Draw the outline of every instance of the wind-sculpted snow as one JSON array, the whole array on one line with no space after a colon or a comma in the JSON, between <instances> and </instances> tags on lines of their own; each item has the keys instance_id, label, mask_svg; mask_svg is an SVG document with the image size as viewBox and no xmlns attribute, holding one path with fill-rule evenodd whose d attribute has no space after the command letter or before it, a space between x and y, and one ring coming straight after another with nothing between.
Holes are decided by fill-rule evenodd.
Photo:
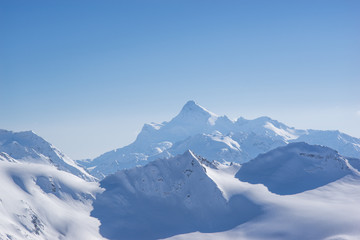
<instances>
[{"instance_id":1,"label":"wind-sculpted snow","mask_svg":"<svg viewBox=\"0 0 360 240\"><path fill-rule=\"evenodd\" d=\"M242 165L239 171L235 176L241 180L254 184L264 184L271 192L279 194L294 194L317 188L337 180L346 176L356 174L348 167L348 161L334 150L326 147L306 144L307 143L291 143L286 146L278 148L267 153L259 155L258 157Z\"/></svg>"},{"instance_id":2,"label":"wind-sculpted snow","mask_svg":"<svg viewBox=\"0 0 360 240\"><path fill-rule=\"evenodd\" d=\"M34 240L64 239L75 240L83 239L92 240L103 239L98 232L99 222L97 219L90 217L91 205L95 195L101 191L97 183L93 182L88 182L72 174L56 169L55 166L36 163L0 161L0 239L9 240L15 240L19 239Z\"/></svg>"},{"instance_id":3,"label":"wind-sculpted snow","mask_svg":"<svg viewBox=\"0 0 360 240\"><path fill-rule=\"evenodd\" d=\"M90 161L77 161L82 165L94 176L100 179L121 169L144 165L159 158L169 158L181 154L187 149L191 149L210 160L243 163L280 146L284 146L289 143L302 141L312 144L318 144L328 146L336 150L341 154L348 157L360 158L360 140L337 131L298 130L268 117L260 117L253 120L248 120L241 117L234 121L225 116L219 116L198 105L193 101L188 101L178 115L168 122L145 124L135 141L130 145L106 153Z\"/></svg>"},{"instance_id":4,"label":"wind-sculpted snow","mask_svg":"<svg viewBox=\"0 0 360 240\"><path fill-rule=\"evenodd\" d=\"M185 154L169 159L156 160L143 167L120 171L107 177L101 182L101 187L106 190L96 198L92 215L101 221L100 233L105 237L111 239L158 239L195 231L206 232L215 232L228 230L255 217L261 213L261 208L244 196L235 196L228 201L216 184L207 174L207 169L217 169L216 165L204 159L195 156L188 150Z\"/></svg>"},{"instance_id":5,"label":"wind-sculpted snow","mask_svg":"<svg viewBox=\"0 0 360 240\"><path fill-rule=\"evenodd\" d=\"M77 165L74 161L61 152L51 144L46 141L42 138L38 136L32 131L20 132L14 132L0 129L0 159L6 159L9 161L14 161L45 164L54 166L61 170L69 172L86 180L94 181L95 179L83 169Z\"/></svg>"}]
</instances>

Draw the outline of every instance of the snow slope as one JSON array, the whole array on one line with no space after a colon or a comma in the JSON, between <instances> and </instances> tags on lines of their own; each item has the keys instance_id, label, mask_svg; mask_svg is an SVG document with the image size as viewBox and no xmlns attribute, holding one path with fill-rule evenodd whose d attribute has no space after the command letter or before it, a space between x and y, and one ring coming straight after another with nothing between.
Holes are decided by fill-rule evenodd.
<instances>
[{"instance_id":1,"label":"snow slope","mask_svg":"<svg viewBox=\"0 0 360 240\"><path fill-rule=\"evenodd\" d=\"M291 142L296 142L300 141L328 146L338 151L344 156L360 158L360 139L354 138L337 131L329 131L301 130L289 127L282 123L267 117L262 117L252 120L248 120L241 118L234 121L225 116L219 116L211 112L200 106L193 101L189 101L184 106L178 115L168 122L145 124L135 141L130 145L105 153L91 161L77 162L86 168L90 173L100 179L121 169L144 165L151 161L160 158L168 158L184 152L185 150L190 149L208 159L212 160L242 163L254 158L259 154L267 152L280 146L284 146Z\"/></svg>"},{"instance_id":2,"label":"snow slope","mask_svg":"<svg viewBox=\"0 0 360 240\"><path fill-rule=\"evenodd\" d=\"M163 159L154 161L145 166L121 171L107 177L101 182L101 187L106 190L96 198L92 215L101 221L100 233L105 237L111 239L157 239L171 236L177 234L196 231L213 232L228 230L260 214L262 209L251 202L245 197L239 196L228 201L216 184L207 174L207 169L217 169L218 163L212 163L194 155L190 150L181 155L170 159ZM233 210L241 207L247 208L240 214ZM237 166L227 166L232 168Z\"/></svg>"},{"instance_id":3,"label":"snow slope","mask_svg":"<svg viewBox=\"0 0 360 240\"><path fill-rule=\"evenodd\" d=\"M20 162L9 158L0 157L0 239L4 240L27 239L32 240L65 239L81 240L104 239L98 234L99 222L97 219L90 217L91 205L95 195L101 191L97 183L93 182L88 182L72 174L59 170L53 166L39 163Z\"/></svg>"},{"instance_id":4,"label":"snow slope","mask_svg":"<svg viewBox=\"0 0 360 240\"><path fill-rule=\"evenodd\" d=\"M353 170L349 166L348 160L338 154L336 151L326 147L298 142L300 143L291 143L284 147L280 147L265 154L261 154L256 158L242 165L239 171L236 175L240 180L254 184L264 184L271 192L279 194L294 194L317 188L337 180L346 176L355 174Z\"/></svg>"},{"instance_id":5,"label":"snow slope","mask_svg":"<svg viewBox=\"0 0 360 240\"><path fill-rule=\"evenodd\" d=\"M0 154L5 155L20 162L39 163L41 164L52 165L59 169L64 171L69 172L86 180L93 181L96 179L89 174L82 168L78 166L75 162L64 154L51 144L31 131L19 132L14 132L0 129Z\"/></svg>"},{"instance_id":6,"label":"snow slope","mask_svg":"<svg viewBox=\"0 0 360 240\"><path fill-rule=\"evenodd\" d=\"M360 239L360 230L359 226L360 218L360 188L359 179L348 176L316 189L293 195L277 195L267 191L263 185L254 185L236 180L236 179L222 175L222 182L227 181L226 185L228 189L233 190L233 195L239 194L247 196L253 202L263 207L264 213L256 218L227 231L212 233L205 233L197 231L192 233L187 233L173 236L166 239L177 240L198 240L202 239L215 240L236 240L240 239L253 240L301 240L305 239L338 240L355 240ZM237 212L241 215L241 209Z\"/></svg>"},{"instance_id":7,"label":"snow slope","mask_svg":"<svg viewBox=\"0 0 360 240\"><path fill-rule=\"evenodd\" d=\"M234 171L208 169L208 174L219 187L228 199L240 195L246 196L252 202L262 207L264 213L230 230L210 234L197 231L178 235L168 238L172 240L219 239L238 239L257 240L266 239L275 240L290 239L294 240L311 239L338 240L351 240L360 239L360 181L359 172L348 163L347 159L339 155L333 150L319 146L313 146L302 143L297 143L285 147L281 147L259 157L245 164L249 166L255 160L253 167L257 166L258 177L264 172L265 176L270 179L281 172L282 184L288 188L287 194L292 191L293 186L286 183L293 180L294 176L284 172L289 164L293 164L297 165L297 173L292 172L299 182L308 182L308 177L312 178L313 186L305 191L289 195L280 195L272 193L262 184L252 184L240 181L234 177ZM309 175L307 167L316 166L320 163L324 167L321 171L311 172L315 175L320 174L320 178ZM236 176L241 178L244 174L248 174L250 167L243 171L242 166ZM332 174L338 172L343 177L336 179L332 179ZM288 162L283 163L284 155L290 156ZM327 174L328 184L323 184ZM268 165L275 166L269 172ZM318 156L327 156L327 160ZM296 164L295 161L304 162L301 164ZM241 207L237 214L241 214ZM358 160L353 159L356 163Z\"/></svg>"},{"instance_id":8,"label":"snow slope","mask_svg":"<svg viewBox=\"0 0 360 240\"><path fill-rule=\"evenodd\" d=\"M210 162L194 154L190 151L173 158L156 160L142 167L121 171L105 178L100 185L106 190L96 198L92 215L101 221L100 232L103 236L112 239L255 239L360 239L360 223L360 173L350 165L347 160L332 149L300 143L294 143L284 147L280 147L241 166L234 164L223 164L216 162ZM238 180L244 173L242 169L254 160L260 177L262 172L270 179L278 174L283 182L277 182L286 195L272 193L264 184L253 184ZM292 183L310 182L310 177L312 185L303 189L296 188ZM287 170L292 165L298 170L287 175ZM284 156L289 156L291 160L287 160ZM274 166L270 171L268 166ZM322 166L321 171L316 168Z\"/></svg>"}]
</instances>

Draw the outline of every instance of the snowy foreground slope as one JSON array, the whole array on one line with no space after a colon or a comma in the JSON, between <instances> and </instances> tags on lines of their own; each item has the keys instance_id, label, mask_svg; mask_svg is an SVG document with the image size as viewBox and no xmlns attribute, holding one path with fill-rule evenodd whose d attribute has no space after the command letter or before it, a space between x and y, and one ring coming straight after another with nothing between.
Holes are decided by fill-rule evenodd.
<instances>
[{"instance_id":1,"label":"snowy foreground slope","mask_svg":"<svg viewBox=\"0 0 360 240\"><path fill-rule=\"evenodd\" d=\"M238 180L248 177L252 171L251 161L242 167L236 164L229 165L208 161L189 151L173 158L156 160L144 166L122 171L107 177L101 182L101 187L106 190L97 196L91 215L99 219L101 223L100 232L105 238L113 239L279 239L360 239L360 172L350 165L348 160L329 148L301 143L294 143L263 155L253 161L259 172L265 172L265 178L244 179L248 182ZM287 170L297 168L296 175L287 174ZM306 183L302 189L297 183ZM283 155L289 156L291 160L286 160ZM254 181L264 184L250 184ZM312 184L307 186L309 177ZM281 181L277 177L278 173Z\"/></svg>"},{"instance_id":2,"label":"snowy foreground slope","mask_svg":"<svg viewBox=\"0 0 360 240\"><path fill-rule=\"evenodd\" d=\"M98 232L100 223L97 219L90 217L91 205L94 198L101 190L96 182L88 182L70 173L58 170L54 166L36 163L19 162L12 158L6 154L0 154L0 240L7 240L29 239L36 240L63 239L79 240L83 239L90 240L103 239Z\"/></svg>"},{"instance_id":3,"label":"snowy foreground slope","mask_svg":"<svg viewBox=\"0 0 360 240\"><path fill-rule=\"evenodd\" d=\"M235 121L231 120L225 116L219 116L198 105L193 101L189 101L184 106L178 115L169 122L145 124L135 141L129 145L106 153L90 161L78 162L89 170L92 175L101 179L110 174L122 169L146 164L151 161L160 158L168 158L180 154L189 149L206 158L212 160L242 163L254 158L259 154L287 144L291 142L306 142L312 144L317 144L327 146L337 150L341 154L348 157L360 158L360 139L355 138L337 131L302 130L295 129L277 121L267 117L262 117L252 120L247 120L241 117Z\"/></svg>"},{"instance_id":4,"label":"snowy foreground slope","mask_svg":"<svg viewBox=\"0 0 360 240\"><path fill-rule=\"evenodd\" d=\"M69 158L49 143L31 131L25 132L15 132L0 130L0 240L6 240L31 239L35 240L62 239L80 240L85 239L103 239L98 231L100 223L97 219L90 217L90 213L95 196L102 191L95 179Z\"/></svg>"},{"instance_id":5,"label":"snowy foreground slope","mask_svg":"<svg viewBox=\"0 0 360 240\"><path fill-rule=\"evenodd\" d=\"M36 163L55 166L57 169L69 172L86 180L94 182L95 178L89 174L82 168L78 166L75 162L60 151L51 144L31 131L19 132L14 132L0 129L0 154L5 154L16 160L20 162Z\"/></svg>"}]
</instances>

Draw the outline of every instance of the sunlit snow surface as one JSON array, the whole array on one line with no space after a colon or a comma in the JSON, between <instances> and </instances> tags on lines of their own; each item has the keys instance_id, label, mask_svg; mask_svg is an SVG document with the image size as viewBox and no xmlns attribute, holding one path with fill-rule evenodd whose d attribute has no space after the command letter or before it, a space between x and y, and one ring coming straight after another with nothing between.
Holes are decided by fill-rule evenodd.
<instances>
[{"instance_id":1,"label":"sunlit snow surface","mask_svg":"<svg viewBox=\"0 0 360 240\"><path fill-rule=\"evenodd\" d=\"M102 239L98 232L99 222L97 219L90 217L91 205L95 195L101 191L97 183L93 182L87 182L80 178L64 171L60 171L53 166L41 164L16 162L14 159L5 159L3 156L0 161L0 239L5 240L31 239L35 240L42 239L69 239L73 240L86 239L90 240Z\"/></svg>"},{"instance_id":2,"label":"sunlit snow surface","mask_svg":"<svg viewBox=\"0 0 360 240\"><path fill-rule=\"evenodd\" d=\"M68 239L72 240L87 239L103 239L98 231L100 222L96 219L89 216L92 209L92 203L97 193L102 191L95 179L88 173L55 147L31 131L23 132L16 132L0 130L0 236L0 240L45 239Z\"/></svg>"},{"instance_id":3,"label":"sunlit snow surface","mask_svg":"<svg viewBox=\"0 0 360 240\"><path fill-rule=\"evenodd\" d=\"M94 181L96 179L88 173L82 168L78 166L75 162L64 154L51 144L42 138L31 131L18 132L14 132L0 129L0 160L2 154L4 159L6 155L20 162L37 163L55 166L57 169L69 172L86 180L90 181Z\"/></svg>"},{"instance_id":4,"label":"sunlit snow surface","mask_svg":"<svg viewBox=\"0 0 360 240\"><path fill-rule=\"evenodd\" d=\"M236 227L228 231L219 232L210 234L198 232L174 236L168 239L277 239L330 239L334 240L347 239L360 239L360 230L359 226L360 218L360 186L359 179L355 179L351 177L347 177L317 189L294 195L283 196L269 193L262 185L253 185L238 181L233 179L231 190L235 190L248 197L255 203L265 207L265 213L257 218ZM231 180L229 178L226 184L230 184Z\"/></svg>"}]
</instances>

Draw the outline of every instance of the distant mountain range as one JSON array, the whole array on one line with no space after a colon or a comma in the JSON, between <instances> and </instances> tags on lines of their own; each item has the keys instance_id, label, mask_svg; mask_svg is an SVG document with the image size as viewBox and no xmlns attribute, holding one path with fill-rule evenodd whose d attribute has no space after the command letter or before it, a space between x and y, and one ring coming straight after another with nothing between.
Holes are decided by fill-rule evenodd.
<instances>
[{"instance_id":1,"label":"distant mountain range","mask_svg":"<svg viewBox=\"0 0 360 240\"><path fill-rule=\"evenodd\" d=\"M336 150L341 154L348 157L360 158L360 140L338 131L302 130L293 128L268 117L262 117L252 120L241 118L234 121L225 116L219 116L198 105L193 101L188 101L178 115L168 122L145 124L134 142L129 145L103 154L95 159L77 162L85 168L94 176L100 179L121 169L144 165L158 158L169 158L181 154L189 149L209 160L216 160L222 162L229 162L244 163L260 154L292 142L304 142L327 146Z\"/></svg>"}]
</instances>

